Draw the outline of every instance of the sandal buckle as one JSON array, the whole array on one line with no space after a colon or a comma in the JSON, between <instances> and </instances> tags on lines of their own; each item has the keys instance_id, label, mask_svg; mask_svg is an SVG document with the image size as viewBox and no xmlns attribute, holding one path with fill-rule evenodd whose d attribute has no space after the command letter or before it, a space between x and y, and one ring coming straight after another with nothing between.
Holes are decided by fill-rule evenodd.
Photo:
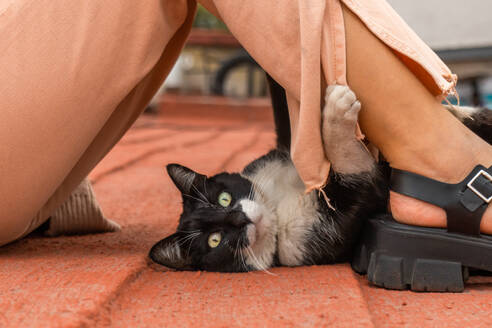
<instances>
[{"instance_id":1,"label":"sandal buckle","mask_svg":"<svg viewBox=\"0 0 492 328\"><path fill-rule=\"evenodd\" d=\"M485 196L473 186L473 182L478 178L483 175L485 178L492 182L492 175L482 169L468 182L467 187L473 191L480 198L487 203L490 203L492 200L492 195L488 198Z\"/></svg>"}]
</instances>

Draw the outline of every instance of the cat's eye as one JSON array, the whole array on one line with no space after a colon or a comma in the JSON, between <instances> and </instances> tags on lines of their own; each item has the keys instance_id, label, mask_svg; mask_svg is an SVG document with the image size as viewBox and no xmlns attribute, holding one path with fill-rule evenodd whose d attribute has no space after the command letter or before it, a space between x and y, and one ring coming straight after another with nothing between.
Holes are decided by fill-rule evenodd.
<instances>
[{"instance_id":1,"label":"cat's eye","mask_svg":"<svg viewBox=\"0 0 492 328\"><path fill-rule=\"evenodd\" d=\"M232 195L227 192L221 192L218 198L218 203L223 207L228 207L230 204L232 200Z\"/></svg>"},{"instance_id":2,"label":"cat's eye","mask_svg":"<svg viewBox=\"0 0 492 328\"><path fill-rule=\"evenodd\" d=\"M221 237L221 233L217 232L215 233L210 234L208 240L208 244L211 248L215 248L216 247L220 244L222 236Z\"/></svg>"}]
</instances>

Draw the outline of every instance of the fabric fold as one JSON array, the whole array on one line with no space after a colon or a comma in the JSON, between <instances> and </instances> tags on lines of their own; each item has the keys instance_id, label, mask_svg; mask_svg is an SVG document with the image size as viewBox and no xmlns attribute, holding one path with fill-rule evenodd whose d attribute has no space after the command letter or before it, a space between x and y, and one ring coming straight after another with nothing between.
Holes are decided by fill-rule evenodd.
<instances>
[{"instance_id":1,"label":"fabric fold","mask_svg":"<svg viewBox=\"0 0 492 328\"><path fill-rule=\"evenodd\" d=\"M450 94L455 93L456 77L431 49L424 43L398 15L385 0L295 0L266 2L261 0L238 1L216 0L201 0L201 4L224 21L232 33L260 65L280 84L285 88L288 101L292 132L291 155L297 170L305 185L307 192L320 188L326 184L330 165L324 153L320 128L322 99L324 95L323 83L346 85L345 35L342 8L343 4L358 16L371 32L392 49L407 66L437 98L441 99ZM355 135L360 139L364 136L358 128Z\"/></svg>"}]
</instances>

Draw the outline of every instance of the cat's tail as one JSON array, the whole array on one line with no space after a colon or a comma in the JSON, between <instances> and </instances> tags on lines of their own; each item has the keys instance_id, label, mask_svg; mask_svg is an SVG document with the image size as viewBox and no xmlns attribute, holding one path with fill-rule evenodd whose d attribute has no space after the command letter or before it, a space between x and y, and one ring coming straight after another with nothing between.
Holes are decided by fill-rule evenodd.
<instances>
[{"instance_id":1,"label":"cat's tail","mask_svg":"<svg viewBox=\"0 0 492 328\"><path fill-rule=\"evenodd\" d=\"M266 77L268 82L270 93L271 101L273 109L275 127L277 138L277 143L276 148L283 151L289 151L291 143L291 136L289 115L288 108L285 91L283 87L276 82L267 72Z\"/></svg>"}]
</instances>

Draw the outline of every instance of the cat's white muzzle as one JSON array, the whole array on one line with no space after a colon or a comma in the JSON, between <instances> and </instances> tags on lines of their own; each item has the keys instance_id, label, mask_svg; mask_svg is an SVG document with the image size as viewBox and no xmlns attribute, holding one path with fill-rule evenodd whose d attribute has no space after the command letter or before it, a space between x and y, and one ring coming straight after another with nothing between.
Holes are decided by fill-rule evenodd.
<instances>
[{"instance_id":1,"label":"cat's white muzzle","mask_svg":"<svg viewBox=\"0 0 492 328\"><path fill-rule=\"evenodd\" d=\"M261 207L254 201L248 199L244 199L240 201L242 210L251 221L252 223L248 224L246 228L246 234L251 247L259 238L260 240L260 235L262 231L262 223L263 215L261 211Z\"/></svg>"}]
</instances>

